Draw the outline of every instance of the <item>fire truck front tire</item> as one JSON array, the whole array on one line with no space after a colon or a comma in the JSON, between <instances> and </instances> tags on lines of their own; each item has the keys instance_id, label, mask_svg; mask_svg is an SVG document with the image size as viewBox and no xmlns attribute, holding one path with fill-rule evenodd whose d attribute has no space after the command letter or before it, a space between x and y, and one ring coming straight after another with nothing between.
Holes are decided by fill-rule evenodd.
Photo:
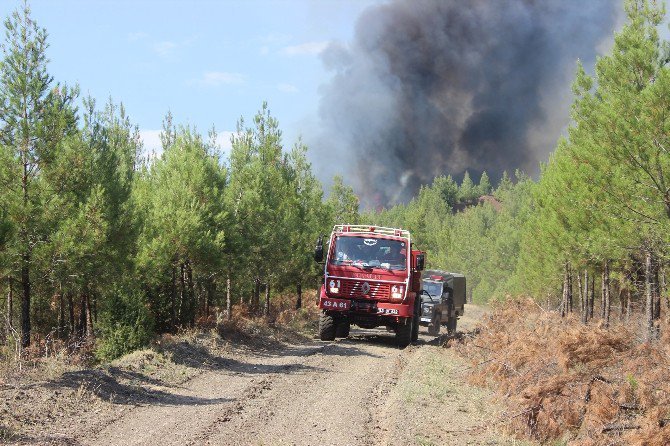
<instances>
[{"instance_id":1,"label":"fire truck front tire","mask_svg":"<svg viewBox=\"0 0 670 446\"><path fill-rule=\"evenodd\" d=\"M412 319L408 319L406 324L399 324L396 328L396 342L400 348L404 348L408 346L411 342L411 338L413 327Z\"/></svg>"},{"instance_id":2,"label":"fire truck front tire","mask_svg":"<svg viewBox=\"0 0 670 446\"><path fill-rule=\"evenodd\" d=\"M319 320L319 336L322 341L332 341L335 339L336 331L335 319L324 311L322 311Z\"/></svg>"},{"instance_id":3,"label":"fire truck front tire","mask_svg":"<svg viewBox=\"0 0 670 446\"><path fill-rule=\"evenodd\" d=\"M420 312L421 308L420 299L416 298L415 301L414 312L412 320L411 339L412 342L416 342L419 336L420 316Z\"/></svg>"},{"instance_id":4,"label":"fire truck front tire","mask_svg":"<svg viewBox=\"0 0 670 446\"><path fill-rule=\"evenodd\" d=\"M342 318L337 321L335 331L335 336L339 338L345 338L349 336L350 330L350 323L348 318Z\"/></svg>"}]
</instances>

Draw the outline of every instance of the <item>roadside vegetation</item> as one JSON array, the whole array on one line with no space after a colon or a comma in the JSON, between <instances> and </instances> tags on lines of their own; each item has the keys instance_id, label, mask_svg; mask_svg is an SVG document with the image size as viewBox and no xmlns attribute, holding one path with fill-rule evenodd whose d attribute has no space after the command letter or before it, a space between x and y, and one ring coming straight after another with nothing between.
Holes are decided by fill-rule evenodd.
<instances>
[{"instance_id":1,"label":"roadside vegetation","mask_svg":"<svg viewBox=\"0 0 670 446\"><path fill-rule=\"evenodd\" d=\"M640 314L626 323L617 317L610 327L583 324L578 316L559 317L557 311L546 311L530 298L506 301L485 318L476 336L464 336L465 342L454 344L459 353L472 362L468 377L469 383L489 387L507 404L507 411L501 420L516 436L538 440L544 443L579 445L670 445L670 385L666 377L670 364L667 323L663 322L664 333L660 342L644 342L644 319Z\"/></svg>"}]
</instances>

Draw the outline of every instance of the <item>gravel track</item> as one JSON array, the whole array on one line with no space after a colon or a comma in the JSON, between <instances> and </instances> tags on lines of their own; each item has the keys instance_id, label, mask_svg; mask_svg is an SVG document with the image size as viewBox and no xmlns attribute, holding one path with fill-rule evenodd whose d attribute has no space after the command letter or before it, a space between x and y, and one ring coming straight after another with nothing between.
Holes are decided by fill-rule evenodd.
<instances>
[{"instance_id":1,"label":"gravel track","mask_svg":"<svg viewBox=\"0 0 670 446\"><path fill-rule=\"evenodd\" d=\"M396 348L393 334L382 330L360 330L352 327L350 338L329 342L311 341L290 345L249 348L234 346L214 356L192 356L187 359L195 375L180 385L169 385L157 380L135 390L127 385L124 389L125 402L110 402L109 392L101 399L88 399L93 402L99 401L100 409L90 408L70 424L42 424L41 434L24 435L18 444L83 445L302 445L517 445L526 444L500 434L503 412L487 391L464 384L468 366L450 349L439 345L445 338L429 337L422 327L419 342L403 350ZM463 318L461 329L469 329L478 318Z\"/></svg>"},{"instance_id":2,"label":"gravel track","mask_svg":"<svg viewBox=\"0 0 670 446\"><path fill-rule=\"evenodd\" d=\"M79 438L78 443L86 445L300 445L477 444L488 445L521 444L498 434L496 427L500 412L487 392L463 384L463 371L468 369L452 351L438 346L434 339L422 333L419 343L404 350L395 347L393 336L382 331L354 330L348 339L329 343L312 342L271 353L250 353L243 357L236 356L234 371L224 368L206 372L188 382L183 388L172 389L170 401L136 408L128 411L95 434Z\"/></svg>"}]
</instances>

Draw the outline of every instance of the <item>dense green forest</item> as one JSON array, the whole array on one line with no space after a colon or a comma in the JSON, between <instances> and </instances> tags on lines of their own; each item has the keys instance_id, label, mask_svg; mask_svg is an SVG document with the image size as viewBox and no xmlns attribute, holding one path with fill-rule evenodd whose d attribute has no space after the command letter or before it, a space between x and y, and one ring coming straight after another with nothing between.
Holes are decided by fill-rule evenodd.
<instances>
[{"instance_id":1,"label":"dense green forest","mask_svg":"<svg viewBox=\"0 0 670 446\"><path fill-rule=\"evenodd\" d=\"M275 293L292 293L298 301L302 288L314 288L320 271L310 255L317 235L329 233L332 223L365 223L410 228L419 247L428 251L428 266L466 273L475 303L525 293L564 312L580 312L585 323L595 315L595 294L602 296L599 315L609 322L611 303L617 300L621 318L638 309L645 309L649 337L655 337L663 299L670 217L670 77L668 48L657 33L666 12L648 1L626 1L628 21L616 37L611 53L599 59L592 77L579 65L574 85L572 124L536 181L523 173L506 174L494 187L485 172L476 184L467 172L459 184L449 176L441 176L422 188L411 202L386 209L360 212L358 198L340 176L335 178L327 198L306 157L308 148L301 142L285 147L280 126L265 103L249 123L240 117L229 156L223 157L214 128L205 135L174 122L170 112L164 117L161 154L148 155L126 110L111 100L100 108L93 99L80 97L79 89L54 80L48 71L46 30L34 23L26 6L7 19L0 73L0 287L5 308L4 342L28 347L45 339L85 340L96 345L100 358L111 358L143 345L157 332L173 332L224 310L230 316L230 304L244 301L259 313L268 312Z\"/></svg>"}]
</instances>

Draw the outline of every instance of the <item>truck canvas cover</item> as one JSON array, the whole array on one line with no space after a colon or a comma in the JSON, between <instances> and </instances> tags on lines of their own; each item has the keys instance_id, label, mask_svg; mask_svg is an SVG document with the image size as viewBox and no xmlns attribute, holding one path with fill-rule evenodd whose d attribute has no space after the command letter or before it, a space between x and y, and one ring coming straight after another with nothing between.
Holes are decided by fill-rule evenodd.
<instances>
[{"instance_id":1,"label":"truck canvas cover","mask_svg":"<svg viewBox=\"0 0 670 446\"><path fill-rule=\"evenodd\" d=\"M422 280L431 280L444 283L445 291L448 289L451 293L454 304L454 308L457 312L459 316L464 314L464 306L466 302L466 279L464 275L457 273L448 272L439 270L425 270L422 274Z\"/></svg>"}]
</instances>

